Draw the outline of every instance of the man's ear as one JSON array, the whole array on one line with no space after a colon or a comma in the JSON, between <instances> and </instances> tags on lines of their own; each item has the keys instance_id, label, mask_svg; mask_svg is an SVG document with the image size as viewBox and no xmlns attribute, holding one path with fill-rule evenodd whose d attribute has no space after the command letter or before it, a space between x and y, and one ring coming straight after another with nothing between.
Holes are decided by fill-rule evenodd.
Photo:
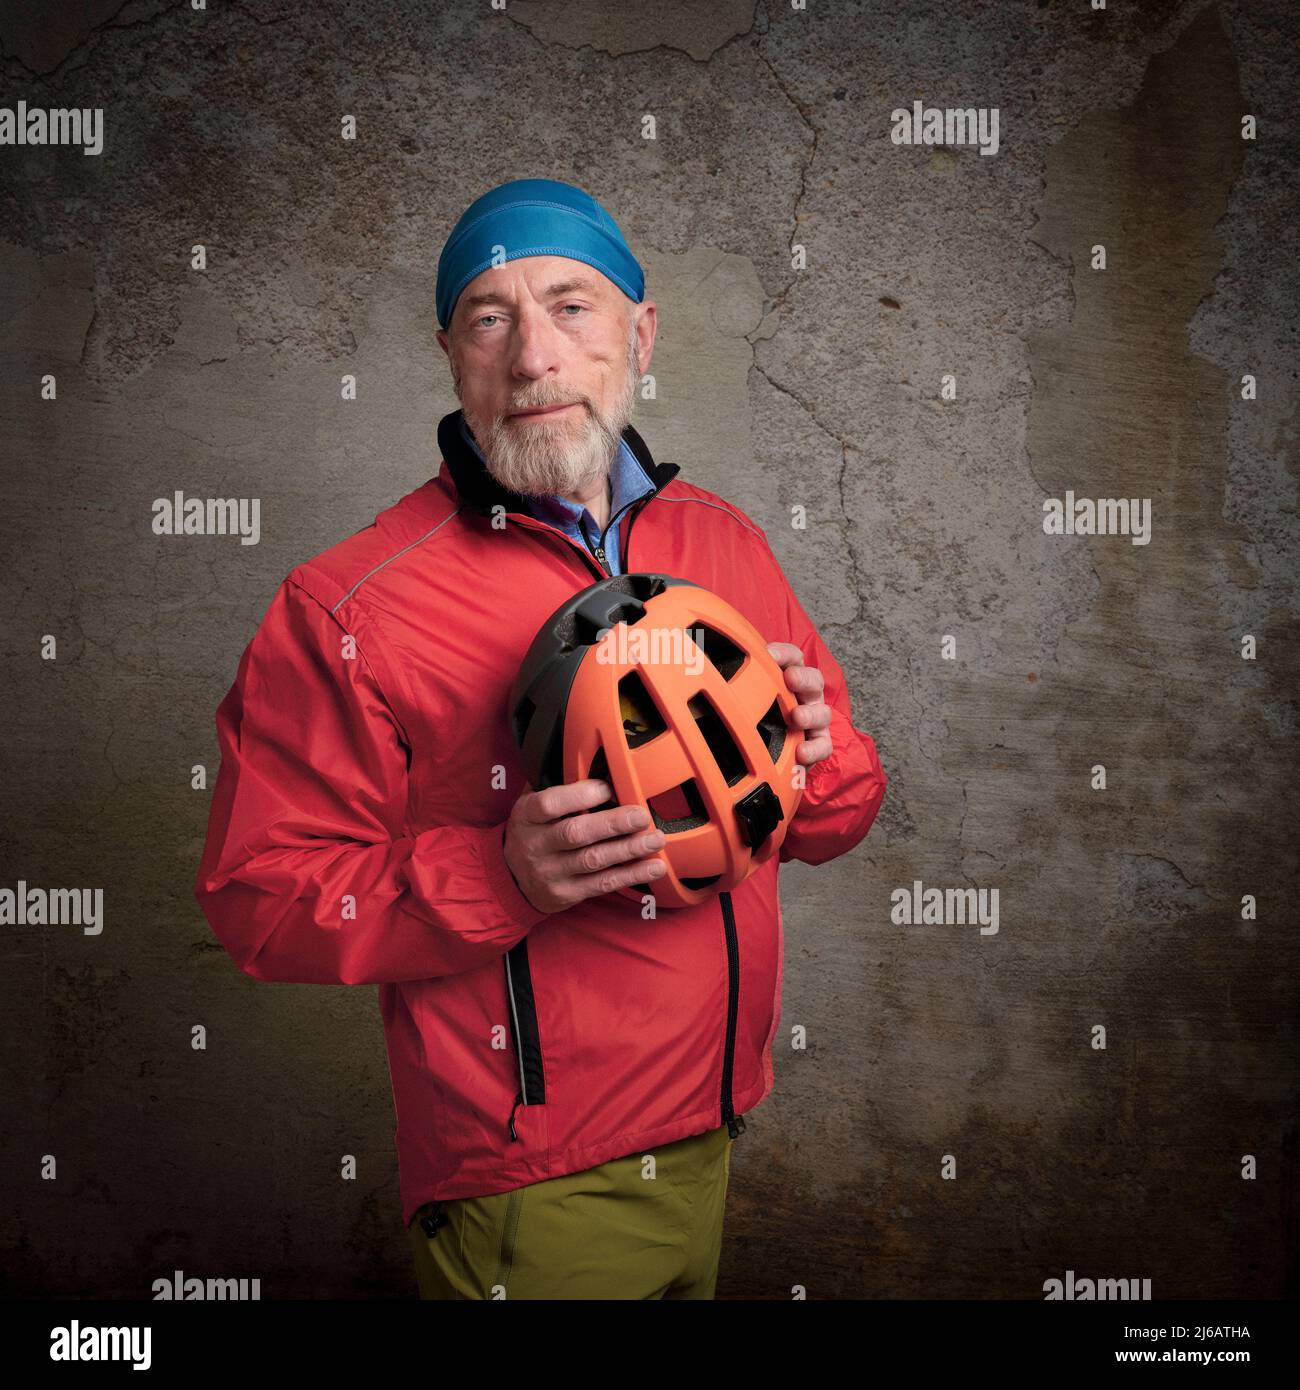
<instances>
[{"instance_id":1,"label":"man's ear","mask_svg":"<svg viewBox=\"0 0 1300 1390\"><path fill-rule=\"evenodd\" d=\"M634 306L633 315L635 320L638 340L638 354L645 353L645 363L639 368L642 373L648 370L657 330L657 305L652 301L647 300L640 306Z\"/></svg>"},{"instance_id":2,"label":"man's ear","mask_svg":"<svg viewBox=\"0 0 1300 1390\"><path fill-rule=\"evenodd\" d=\"M438 329L435 334L436 339L442 349L449 359L451 355L450 350L450 341L448 332L442 329Z\"/></svg>"}]
</instances>

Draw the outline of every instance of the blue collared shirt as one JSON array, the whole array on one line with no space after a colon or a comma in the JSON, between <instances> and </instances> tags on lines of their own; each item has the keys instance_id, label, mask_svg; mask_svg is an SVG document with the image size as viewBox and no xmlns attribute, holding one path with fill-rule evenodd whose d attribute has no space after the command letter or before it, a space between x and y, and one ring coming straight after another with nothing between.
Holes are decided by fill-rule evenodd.
<instances>
[{"instance_id":1,"label":"blue collared shirt","mask_svg":"<svg viewBox=\"0 0 1300 1390\"><path fill-rule=\"evenodd\" d=\"M611 500L610 515L612 521L604 541L605 565L611 575L621 574L621 529L627 515L617 516L630 503L654 491L655 485L624 439L621 442L610 469ZM575 540L584 544L594 554L601 535L600 528L586 507L559 496L529 498L529 512L538 519L556 527ZM483 456L462 418L461 433L479 457Z\"/></svg>"}]
</instances>

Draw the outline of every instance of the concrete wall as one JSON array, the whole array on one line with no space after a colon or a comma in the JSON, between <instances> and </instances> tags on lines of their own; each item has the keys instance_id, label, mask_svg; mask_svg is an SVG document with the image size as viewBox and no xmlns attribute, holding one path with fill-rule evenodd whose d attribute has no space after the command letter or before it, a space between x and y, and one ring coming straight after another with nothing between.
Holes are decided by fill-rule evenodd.
<instances>
[{"instance_id":1,"label":"concrete wall","mask_svg":"<svg viewBox=\"0 0 1300 1390\"><path fill-rule=\"evenodd\" d=\"M776 1089L736 1145L719 1297L1037 1297L1052 1276L1150 1277L1156 1298L1296 1294L1297 233L1295 96L1300 17L1285 0L1090 6L1078 3L527 3L181 4L104 2L8 6L0 22L5 104L105 108L104 153L0 146L0 316L5 712L0 884L104 885L106 930L3 927L2 1293L140 1297L167 1272L260 1275L264 1296L410 1296L415 1289L398 1207L389 1082L374 991L261 985L237 974L191 897L210 793L189 785L196 763L216 774L213 712L279 579L436 471L435 422L456 405L431 315L436 256L464 205L502 179L546 175L584 184L615 214L644 266L660 318L656 396L633 417L655 453L755 516L851 681L856 723L875 737L891 783L875 828L851 855L783 874L787 953ZM260 544L153 536L150 503L175 492L262 498ZM999 108L999 151L892 143L890 112L913 104ZM1044 534L1042 502L1066 495L1150 499L1152 538ZM999 930L891 921L891 894L915 883L999 891ZM357 403L338 400L342 372L365 383ZM358 1155L359 1180L339 1183L340 1152ZM339 139L341 113L358 116L357 141Z\"/></svg>"}]
</instances>

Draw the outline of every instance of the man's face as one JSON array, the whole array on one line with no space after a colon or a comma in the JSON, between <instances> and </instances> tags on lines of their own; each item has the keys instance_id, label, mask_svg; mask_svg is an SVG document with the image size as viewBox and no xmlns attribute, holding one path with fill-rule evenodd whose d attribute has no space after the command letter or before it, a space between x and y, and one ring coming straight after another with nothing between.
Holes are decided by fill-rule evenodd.
<instances>
[{"instance_id":1,"label":"man's face","mask_svg":"<svg viewBox=\"0 0 1300 1390\"><path fill-rule=\"evenodd\" d=\"M436 337L449 358L454 389L469 426L494 478L524 495L569 495L592 488L608 471L633 410L636 385L649 362L655 331L655 305L635 305L604 275L584 263L560 256L533 256L487 269L468 284L456 304L449 330L439 330Z\"/></svg>"}]
</instances>

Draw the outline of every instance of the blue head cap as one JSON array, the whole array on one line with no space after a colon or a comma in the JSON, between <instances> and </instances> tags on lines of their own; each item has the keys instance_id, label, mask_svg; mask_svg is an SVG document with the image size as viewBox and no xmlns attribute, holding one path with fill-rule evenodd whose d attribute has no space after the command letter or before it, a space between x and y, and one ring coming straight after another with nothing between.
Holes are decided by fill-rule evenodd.
<instances>
[{"instance_id":1,"label":"blue head cap","mask_svg":"<svg viewBox=\"0 0 1300 1390\"><path fill-rule=\"evenodd\" d=\"M562 256L583 262L599 270L636 304L644 299L644 273L631 252L616 222L593 197L573 185L550 179L520 179L501 184L473 202L457 222L439 256L436 289L436 310L440 328L447 328L461 292L478 275L495 263L536 255Z\"/></svg>"}]
</instances>

